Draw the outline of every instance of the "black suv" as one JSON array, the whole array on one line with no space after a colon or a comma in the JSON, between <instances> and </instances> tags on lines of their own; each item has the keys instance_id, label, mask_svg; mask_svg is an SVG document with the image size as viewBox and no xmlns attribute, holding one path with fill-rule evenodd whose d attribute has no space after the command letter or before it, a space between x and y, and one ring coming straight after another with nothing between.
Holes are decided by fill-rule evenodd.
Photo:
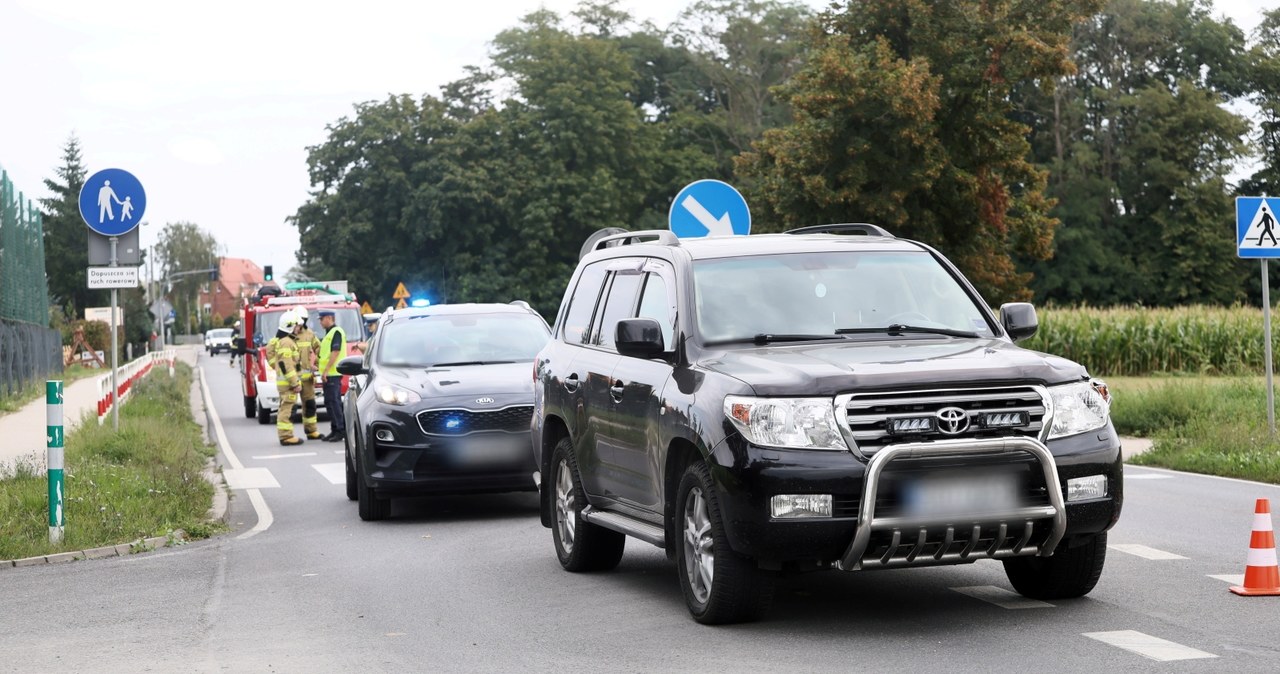
<instances>
[{"instance_id":1,"label":"black suv","mask_svg":"<svg viewBox=\"0 0 1280 674\"><path fill-rule=\"evenodd\" d=\"M874 225L812 226L784 234L681 240L664 231L617 234L599 239L581 259L564 298L549 344L536 356L533 429L543 525L551 528L559 562L569 571L605 570L619 563L627 535L664 548L676 560L687 607L700 623L754 620L768 608L776 572L830 568L853 570L969 563L1000 558L1015 590L1036 599L1078 597L1093 589L1104 564L1107 531L1118 520L1122 498L1120 443L1109 418L1109 390L1074 362L1015 346L1038 329L1034 308L1024 303L1005 304L996 317L959 271L934 248L895 237Z\"/></svg>"}]
</instances>

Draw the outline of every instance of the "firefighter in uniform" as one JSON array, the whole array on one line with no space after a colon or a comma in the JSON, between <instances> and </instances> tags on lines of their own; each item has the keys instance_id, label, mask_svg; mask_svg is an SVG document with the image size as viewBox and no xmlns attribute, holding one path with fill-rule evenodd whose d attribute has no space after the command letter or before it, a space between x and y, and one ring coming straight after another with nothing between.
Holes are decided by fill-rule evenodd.
<instances>
[{"instance_id":1,"label":"firefighter in uniform","mask_svg":"<svg viewBox=\"0 0 1280 674\"><path fill-rule=\"evenodd\" d=\"M297 319L292 311L287 311L282 318L276 336L266 345L268 364L276 373L276 381L280 400L276 426L280 443L285 446L301 444L301 440L294 436L291 416L301 388L298 366L299 362L299 353L294 336L298 326Z\"/></svg>"},{"instance_id":2,"label":"firefighter in uniform","mask_svg":"<svg viewBox=\"0 0 1280 674\"><path fill-rule=\"evenodd\" d=\"M321 348L320 340L307 326L309 315L305 307L299 306L293 310L299 326L295 338L299 353L302 409L304 431L307 439L323 439L318 429L317 407L315 389L316 358Z\"/></svg>"},{"instance_id":3,"label":"firefighter in uniform","mask_svg":"<svg viewBox=\"0 0 1280 674\"><path fill-rule=\"evenodd\" d=\"M323 382L323 389L331 424L331 433L323 439L329 442L342 441L345 437L345 422L341 392L342 375L337 371L337 363L345 357L347 350L345 331L336 322L335 312L329 308L317 311L321 325L325 330L319 353L319 372Z\"/></svg>"}]
</instances>

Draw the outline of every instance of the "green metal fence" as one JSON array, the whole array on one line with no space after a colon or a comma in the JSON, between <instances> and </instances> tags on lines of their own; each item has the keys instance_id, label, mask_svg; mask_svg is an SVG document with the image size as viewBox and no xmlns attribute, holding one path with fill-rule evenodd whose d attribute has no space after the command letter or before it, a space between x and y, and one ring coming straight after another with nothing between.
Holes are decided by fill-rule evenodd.
<instances>
[{"instance_id":1,"label":"green metal fence","mask_svg":"<svg viewBox=\"0 0 1280 674\"><path fill-rule=\"evenodd\" d=\"M15 189L6 172L0 170L0 394L7 395L62 371L61 338L58 331L49 328L49 302L46 276L42 218L39 211Z\"/></svg>"}]
</instances>

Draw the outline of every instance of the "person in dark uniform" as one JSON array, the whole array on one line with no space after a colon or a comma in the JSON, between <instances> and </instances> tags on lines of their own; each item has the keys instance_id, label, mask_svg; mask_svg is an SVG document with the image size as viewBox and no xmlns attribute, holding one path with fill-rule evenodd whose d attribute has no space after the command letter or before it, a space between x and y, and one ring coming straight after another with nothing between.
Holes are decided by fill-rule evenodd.
<instances>
[{"instance_id":1,"label":"person in dark uniform","mask_svg":"<svg viewBox=\"0 0 1280 674\"><path fill-rule=\"evenodd\" d=\"M330 419L331 432L322 439L328 442L337 442L345 439L345 422L341 389L342 376L337 370L337 363L345 357L347 350L347 341L345 333L336 323L334 310L320 309L318 313L321 327L325 330L319 351L318 362L318 370L322 380L324 398Z\"/></svg>"}]
</instances>

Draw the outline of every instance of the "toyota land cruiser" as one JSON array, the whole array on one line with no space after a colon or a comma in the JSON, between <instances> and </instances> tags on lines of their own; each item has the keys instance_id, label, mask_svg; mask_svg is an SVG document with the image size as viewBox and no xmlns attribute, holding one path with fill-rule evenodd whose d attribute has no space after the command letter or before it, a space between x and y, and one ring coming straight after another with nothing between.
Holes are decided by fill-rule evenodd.
<instances>
[{"instance_id":1,"label":"toyota land cruiser","mask_svg":"<svg viewBox=\"0 0 1280 674\"><path fill-rule=\"evenodd\" d=\"M1077 363L1014 345L1037 331L1037 315L1029 303L1004 304L996 316L960 272L938 250L896 237L871 224L813 226L783 234L681 240L664 231L616 233L590 245L569 283L551 339L536 359L533 437L543 525L550 528L559 563L569 571L606 570L618 565L627 535L660 547L675 559L687 607L699 623L755 620L769 608L776 572L833 568L848 571L1001 560L1011 585L1025 597L1078 598L1094 588L1104 565L1107 532L1118 520L1122 499L1120 444L1109 417L1109 390Z\"/></svg>"}]
</instances>

